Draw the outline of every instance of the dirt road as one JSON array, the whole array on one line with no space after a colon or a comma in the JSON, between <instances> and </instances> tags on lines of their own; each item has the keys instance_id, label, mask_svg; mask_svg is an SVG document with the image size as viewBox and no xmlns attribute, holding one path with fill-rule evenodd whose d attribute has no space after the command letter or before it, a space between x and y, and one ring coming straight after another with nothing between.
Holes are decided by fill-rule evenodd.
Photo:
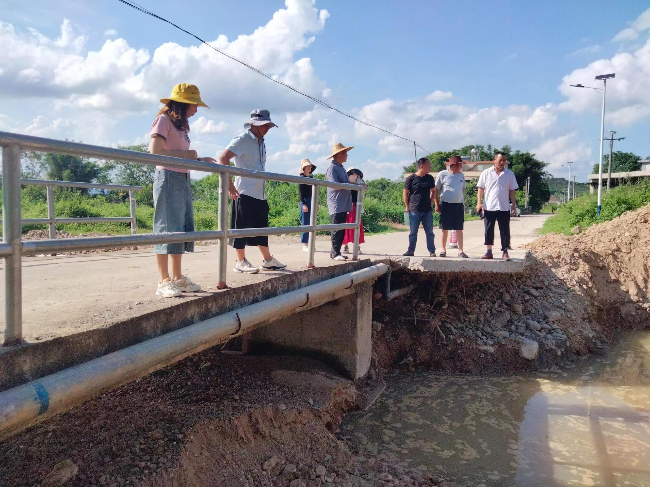
<instances>
[{"instance_id":1,"label":"dirt road","mask_svg":"<svg viewBox=\"0 0 650 487\"><path fill-rule=\"evenodd\" d=\"M142 250L69 255L30 257L24 259L23 284L23 296L24 336L27 342L40 341L105 326L111 323L148 312L177 304L180 299L192 299L194 294L169 300L155 297L157 274L151 248ZM216 246L197 246L196 253L186 255L183 262L183 270L206 290L197 296L215 292L217 250ZM408 246L408 236L405 231L367 237L361 258L376 258L402 254ZM307 255L302 249L296 235L271 239L271 250L275 257L288 265L287 273L306 269ZM513 258L522 257L524 251L518 248L534 239L548 215L531 215L513 219L511 225ZM483 238L483 221L466 222L465 251L471 258L479 258L484 253ZM246 275L234 273L234 253L230 248L227 281L232 288L277 276L282 273L274 272ZM317 243L316 266L327 266L337 264L329 258L329 237L319 237ZM416 256L427 256L424 233L420 231ZM257 249L249 249L248 258L255 265L261 264L261 257ZM440 248L440 231L436 230L436 248ZM449 250L448 255L456 255L456 250ZM500 245L497 231L496 244ZM0 317L4 317L4 311L0 311ZM2 322L0 333L5 329Z\"/></svg>"}]
</instances>

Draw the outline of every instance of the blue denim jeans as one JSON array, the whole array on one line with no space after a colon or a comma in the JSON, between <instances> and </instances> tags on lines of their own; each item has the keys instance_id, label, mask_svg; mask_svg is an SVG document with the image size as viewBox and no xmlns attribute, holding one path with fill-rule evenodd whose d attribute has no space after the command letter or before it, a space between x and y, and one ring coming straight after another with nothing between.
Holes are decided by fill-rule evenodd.
<instances>
[{"instance_id":1,"label":"blue denim jeans","mask_svg":"<svg viewBox=\"0 0 650 487\"><path fill-rule=\"evenodd\" d=\"M304 212L303 209L303 204L301 201L299 205L301 217L301 224L307 227L310 223L311 203L311 198L308 198L305 204L306 204L310 211ZM308 243L309 236L309 232L304 232L301 237L301 241L304 245Z\"/></svg>"},{"instance_id":2,"label":"blue denim jeans","mask_svg":"<svg viewBox=\"0 0 650 487\"><path fill-rule=\"evenodd\" d=\"M435 252L433 225L433 214L432 210L427 212L409 212L409 222L410 226L409 241L409 245L408 252L414 252L416 247L418 230L421 222L426 235L427 248L430 254Z\"/></svg>"}]
</instances>

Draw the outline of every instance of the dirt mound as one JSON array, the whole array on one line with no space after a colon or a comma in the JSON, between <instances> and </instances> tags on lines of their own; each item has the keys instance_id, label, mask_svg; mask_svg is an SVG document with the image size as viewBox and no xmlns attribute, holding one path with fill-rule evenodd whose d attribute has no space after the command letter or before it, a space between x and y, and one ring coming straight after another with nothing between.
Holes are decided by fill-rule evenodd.
<instances>
[{"instance_id":1,"label":"dirt mound","mask_svg":"<svg viewBox=\"0 0 650 487\"><path fill-rule=\"evenodd\" d=\"M648 288L650 281L650 205L635 211L627 212L612 221L592 226L583 233L571 237L555 234L550 234L539 238L528 246L538 258L552 268L556 275L571 284L573 288L583 293L599 307L623 306L622 313L634 315L633 306L629 306L630 302L645 304L646 309L650 307L650 299Z\"/></svg>"},{"instance_id":2,"label":"dirt mound","mask_svg":"<svg viewBox=\"0 0 650 487\"><path fill-rule=\"evenodd\" d=\"M0 486L31 486L66 475L66 487L88 486L195 487L210 485L229 486L312 486L332 484L371 487L377 485L448 485L426 471L409 471L382 457L357 457L334 435L343 415L354 406L357 392L355 386L318 361L299 357L245 356L219 353L218 349L210 349L89 401L70 411L50 419L0 443L0 458L11 460L0 463ZM395 479L392 484L383 484L379 479Z\"/></svg>"},{"instance_id":3,"label":"dirt mound","mask_svg":"<svg viewBox=\"0 0 650 487\"><path fill-rule=\"evenodd\" d=\"M396 363L410 368L418 364L426 365L445 370L475 373L551 366L575 356L599 351L606 347L620 329L638 329L650 326L648 285L650 280L650 210L649 206L626 214L613 221L591 227L584 233L570 237L554 234L544 236L529 244L531 254L526 258L524 274L515 277L472 273L433 277L417 273L393 272L395 289L417 282L417 291L396 301L376 302L374 311L375 329L374 337L375 363L381 372Z\"/></svg>"}]
</instances>

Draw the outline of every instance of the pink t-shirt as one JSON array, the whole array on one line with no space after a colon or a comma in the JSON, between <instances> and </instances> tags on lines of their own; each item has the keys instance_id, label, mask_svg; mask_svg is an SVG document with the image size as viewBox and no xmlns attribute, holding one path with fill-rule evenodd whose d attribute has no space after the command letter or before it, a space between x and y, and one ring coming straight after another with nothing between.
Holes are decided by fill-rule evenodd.
<instances>
[{"instance_id":1,"label":"pink t-shirt","mask_svg":"<svg viewBox=\"0 0 650 487\"><path fill-rule=\"evenodd\" d=\"M165 139L164 140L163 149L172 151L179 150L190 150L190 139L187 132L179 130L174 126L170 118L167 114L163 114L156 117L152 124L151 131L151 136L158 135ZM177 172L188 173L190 170L186 170L161 166L157 166L157 169L165 169Z\"/></svg>"}]
</instances>

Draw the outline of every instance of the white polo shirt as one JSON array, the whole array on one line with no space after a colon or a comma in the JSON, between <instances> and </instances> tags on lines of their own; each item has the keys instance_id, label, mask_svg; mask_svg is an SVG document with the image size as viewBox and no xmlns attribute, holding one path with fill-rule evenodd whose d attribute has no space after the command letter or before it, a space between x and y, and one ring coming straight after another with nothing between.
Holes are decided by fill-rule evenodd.
<instances>
[{"instance_id":1,"label":"white polo shirt","mask_svg":"<svg viewBox=\"0 0 650 487\"><path fill-rule=\"evenodd\" d=\"M489 211L510 211L509 191L518 189L518 185L514 173L506 167L499 175L493 166L481 172L477 185L478 188L484 188L484 210Z\"/></svg>"}]
</instances>

